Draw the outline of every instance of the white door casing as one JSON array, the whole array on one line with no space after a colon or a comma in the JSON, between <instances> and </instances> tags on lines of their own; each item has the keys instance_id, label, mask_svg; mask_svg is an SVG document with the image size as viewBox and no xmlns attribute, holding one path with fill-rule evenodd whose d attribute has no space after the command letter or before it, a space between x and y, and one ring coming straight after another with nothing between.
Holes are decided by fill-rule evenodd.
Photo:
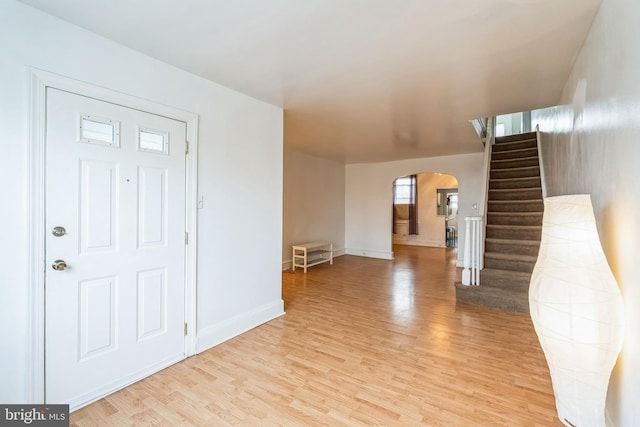
<instances>
[{"instance_id":1,"label":"white door casing","mask_svg":"<svg viewBox=\"0 0 640 427\"><path fill-rule=\"evenodd\" d=\"M70 403L72 410L180 360L185 357L185 205L185 148L186 126L184 122L99 100L49 88L46 107L45 262L45 304L46 350L45 379L47 403ZM64 260L69 267L61 272L50 267L58 259ZM50 233L55 226L65 227L67 235L57 237ZM112 131L112 137L106 137L105 130Z\"/></svg>"}]
</instances>

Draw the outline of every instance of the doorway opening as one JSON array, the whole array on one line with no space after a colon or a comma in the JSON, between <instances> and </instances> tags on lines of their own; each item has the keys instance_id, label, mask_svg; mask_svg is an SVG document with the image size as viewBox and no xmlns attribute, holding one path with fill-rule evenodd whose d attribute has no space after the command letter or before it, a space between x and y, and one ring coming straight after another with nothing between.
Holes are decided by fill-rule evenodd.
<instances>
[{"instance_id":1,"label":"doorway opening","mask_svg":"<svg viewBox=\"0 0 640 427\"><path fill-rule=\"evenodd\" d=\"M445 217L445 243L447 247L457 247L458 225L458 188L441 188L437 190L437 205L438 215Z\"/></svg>"},{"instance_id":2,"label":"doorway opening","mask_svg":"<svg viewBox=\"0 0 640 427\"><path fill-rule=\"evenodd\" d=\"M404 245L457 248L458 224L458 181L454 176L440 173L418 173L396 178L393 183L393 196L392 200L393 220L392 244Z\"/></svg>"}]
</instances>

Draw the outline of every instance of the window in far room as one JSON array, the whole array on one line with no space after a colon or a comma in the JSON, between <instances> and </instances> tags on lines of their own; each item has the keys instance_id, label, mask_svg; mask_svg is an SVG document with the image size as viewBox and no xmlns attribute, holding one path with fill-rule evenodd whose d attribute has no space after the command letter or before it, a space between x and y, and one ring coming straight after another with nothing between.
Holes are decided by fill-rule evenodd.
<instances>
[{"instance_id":1,"label":"window in far room","mask_svg":"<svg viewBox=\"0 0 640 427\"><path fill-rule=\"evenodd\" d=\"M396 233L396 223L399 218L407 218L409 222L408 235L418 235L418 221L417 198L418 194L417 187L417 175L411 175L409 176L397 178L394 182L393 187L393 232Z\"/></svg>"},{"instance_id":2,"label":"window in far room","mask_svg":"<svg viewBox=\"0 0 640 427\"><path fill-rule=\"evenodd\" d=\"M394 183L394 205L406 205L411 204L415 197L414 193L415 191L415 187L410 176L397 178Z\"/></svg>"}]
</instances>

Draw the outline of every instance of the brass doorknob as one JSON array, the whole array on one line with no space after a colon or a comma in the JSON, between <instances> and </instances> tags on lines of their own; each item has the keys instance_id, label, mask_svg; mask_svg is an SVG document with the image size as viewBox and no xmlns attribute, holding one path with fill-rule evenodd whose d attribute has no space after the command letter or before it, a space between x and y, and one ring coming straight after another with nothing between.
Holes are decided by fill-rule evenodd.
<instances>
[{"instance_id":1,"label":"brass doorknob","mask_svg":"<svg viewBox=\"0 0 640 427\"><path fill-rule=\"evenodd\" d=\"M61 271L66 269L67 267L67 265L65 261L63 260L55 260L52 265L52 267L54 270Z\"/></svg>"}]
</instances>

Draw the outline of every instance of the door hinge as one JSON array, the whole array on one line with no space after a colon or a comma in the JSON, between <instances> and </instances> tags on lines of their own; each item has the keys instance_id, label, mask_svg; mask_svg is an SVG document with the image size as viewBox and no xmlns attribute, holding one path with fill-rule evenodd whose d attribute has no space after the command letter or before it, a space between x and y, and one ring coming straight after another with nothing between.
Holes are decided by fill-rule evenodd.
<instances>
[{"instance_id":1,"label":"door hinge","mask_svg":"<svg viewBox=\"0 0 640 427\"><path fill-rule=\"evenodd\" d=\"M189 154L189 141L185 141L185 154Z\"/></svg>"},{"instance_id":2,"label":"door hinge","mask_svg":"<svg viewBox=\"0 0 640 427\"><path fill-rule=\"evenodd\" d=\"M189 238L188 236L188 232L185 232L185 245L188 245Z\"/></svg>"},{"instance_id":3,"label":"door hinge","mask_svg":"<svg viewBox=\"0 0 640 427\"><path fill-rule=\"evenodd\" d=\"M187 336L188 334L188 325L185 321L184 326L184 335Z\"/></svg>"}]
</instances>

